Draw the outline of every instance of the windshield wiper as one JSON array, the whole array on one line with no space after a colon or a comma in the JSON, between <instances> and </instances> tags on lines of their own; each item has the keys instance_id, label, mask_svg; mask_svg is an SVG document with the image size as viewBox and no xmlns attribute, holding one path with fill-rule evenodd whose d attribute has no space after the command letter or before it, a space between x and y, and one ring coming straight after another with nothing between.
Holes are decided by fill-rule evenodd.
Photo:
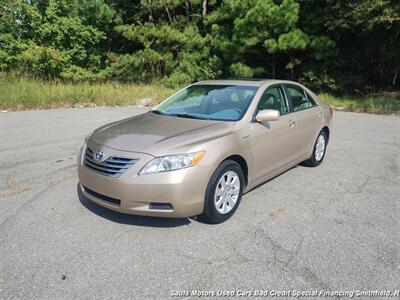
<instances>
[{"instance_id":1,"label":"windshield wiper","mask_svg":"<svg viewBox=\"0 0 400 300\"><path fill-rule=\"evenodd\" d=\"M180 117L186 118L199 119L204 120L208 120L210 119L199 116L189 114L185 113L175 113L177 114L172 114L170 115Z\"/></svg>"},{"instance_id":2,"label":"windshield wiper","mask_svg":"<svg viewBox=\"0 0 400 300\"><path fill-rule=\"evenodd\" d=\"M200 116L193 115L185 113L165 113L158 110L152 110L150 111L156 114L169 116L173 116L187 118L198 119L205 120L209 120L208 118L204 118Z\"/></svg>"}]
</instances>

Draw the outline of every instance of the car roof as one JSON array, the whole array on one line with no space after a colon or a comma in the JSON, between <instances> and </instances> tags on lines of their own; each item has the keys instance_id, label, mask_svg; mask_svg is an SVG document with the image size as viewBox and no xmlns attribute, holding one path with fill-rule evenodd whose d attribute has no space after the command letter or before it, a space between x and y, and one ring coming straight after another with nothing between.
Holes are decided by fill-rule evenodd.
<instances>
[{"instance_id":1,"label":"car roof","mask_svg":"<svg viewBox=\"0 0 400 300\"><path fill-rule=\"evenodd\" d=\"M200 81L193 84L196 85L242 85L259 87L267 83L270 84L280 84L284 83L289 84L299 84L299 83L291 81L284 80L270 79L265 79L259 78L261 79L254 78L244 79L240 78L238 79L228 79L210 80Z\"/></svg>"}]
</instances>

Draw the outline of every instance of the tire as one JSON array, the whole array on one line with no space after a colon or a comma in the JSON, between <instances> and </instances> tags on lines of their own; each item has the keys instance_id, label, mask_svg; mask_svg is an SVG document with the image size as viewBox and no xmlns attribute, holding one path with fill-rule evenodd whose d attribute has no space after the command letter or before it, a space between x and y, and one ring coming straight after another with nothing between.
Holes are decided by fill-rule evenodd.
<instances>
[{"instance_id":1,"label":"tire","mask_svg":"<svg viewBox=\"0 0 400 300\"><path fill-rule=\"evenodd\" d=\"M240 203L245 182L243 172L239 164L231 160L226 160L220 164L211 177L206 189L203 214L199 216L203 220L210 223L219 224L229 219L236 211ZM228 188L226 188L226 183L231 180ZM225 189L225 193L221 191Z\"/></svg>"},{"instance_id":2,"label":"tire","mask_svg":"<svg viewBox=\"0 0 400 300\"><path fill-rule=\"evenodd\" d=\"M314 144L312 155L308 160L304 161L304 165L311 167L316 167L320 165L324 159L325 156L328 139L327 135L325 131L321 131L318 136ZM322 142L323 146L321 144Z\"/></svg>"}]
</instances>

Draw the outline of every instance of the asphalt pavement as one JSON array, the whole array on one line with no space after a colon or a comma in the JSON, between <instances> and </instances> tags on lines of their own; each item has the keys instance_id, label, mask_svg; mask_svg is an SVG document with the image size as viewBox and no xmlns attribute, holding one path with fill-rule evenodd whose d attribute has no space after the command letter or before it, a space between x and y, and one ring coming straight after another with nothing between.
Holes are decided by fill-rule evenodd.
<instances>
[{"instance_id":1,"label":"asphalt pavement","mask_svg":"<svg viewBox=\"0 0 400 300\"><path fill-rule=\"evenodd\" d=\"M298 166L260 186L245 195L237 212L229 221L219 225L205 224L195 219L162 219L119 214L97 206L77 192L76 154L86 134L104 123L124 118L145 111L134 107L119 108L96 108L64 109L0 113L0 299L145 299L149 298L162 299L178 294L185 296L193 290L210 294L222 291L229 293L264 291L309 291L400 290L400 117L337 112L334 115L332 135L325 160L318 169Z\"/></svg>"}]
</instances>

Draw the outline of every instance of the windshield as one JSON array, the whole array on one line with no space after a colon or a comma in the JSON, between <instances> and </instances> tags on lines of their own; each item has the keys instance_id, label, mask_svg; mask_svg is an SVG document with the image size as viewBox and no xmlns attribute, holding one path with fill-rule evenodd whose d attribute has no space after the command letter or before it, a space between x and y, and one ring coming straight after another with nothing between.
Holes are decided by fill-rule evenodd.
<instances>
[{"instance_id":1,"label":"windshield","mask_svg":"<svg viewBox=\"0 0 400 300\"><path fill-rule=\"evenodd\" d=\"M183 90L162 103L152 112L156 113L180 117L202 119L213 120L236 121L241 119L246 112L258 88L251 86L212 85L193 85Z\"/></svg>"}]
</instances>

